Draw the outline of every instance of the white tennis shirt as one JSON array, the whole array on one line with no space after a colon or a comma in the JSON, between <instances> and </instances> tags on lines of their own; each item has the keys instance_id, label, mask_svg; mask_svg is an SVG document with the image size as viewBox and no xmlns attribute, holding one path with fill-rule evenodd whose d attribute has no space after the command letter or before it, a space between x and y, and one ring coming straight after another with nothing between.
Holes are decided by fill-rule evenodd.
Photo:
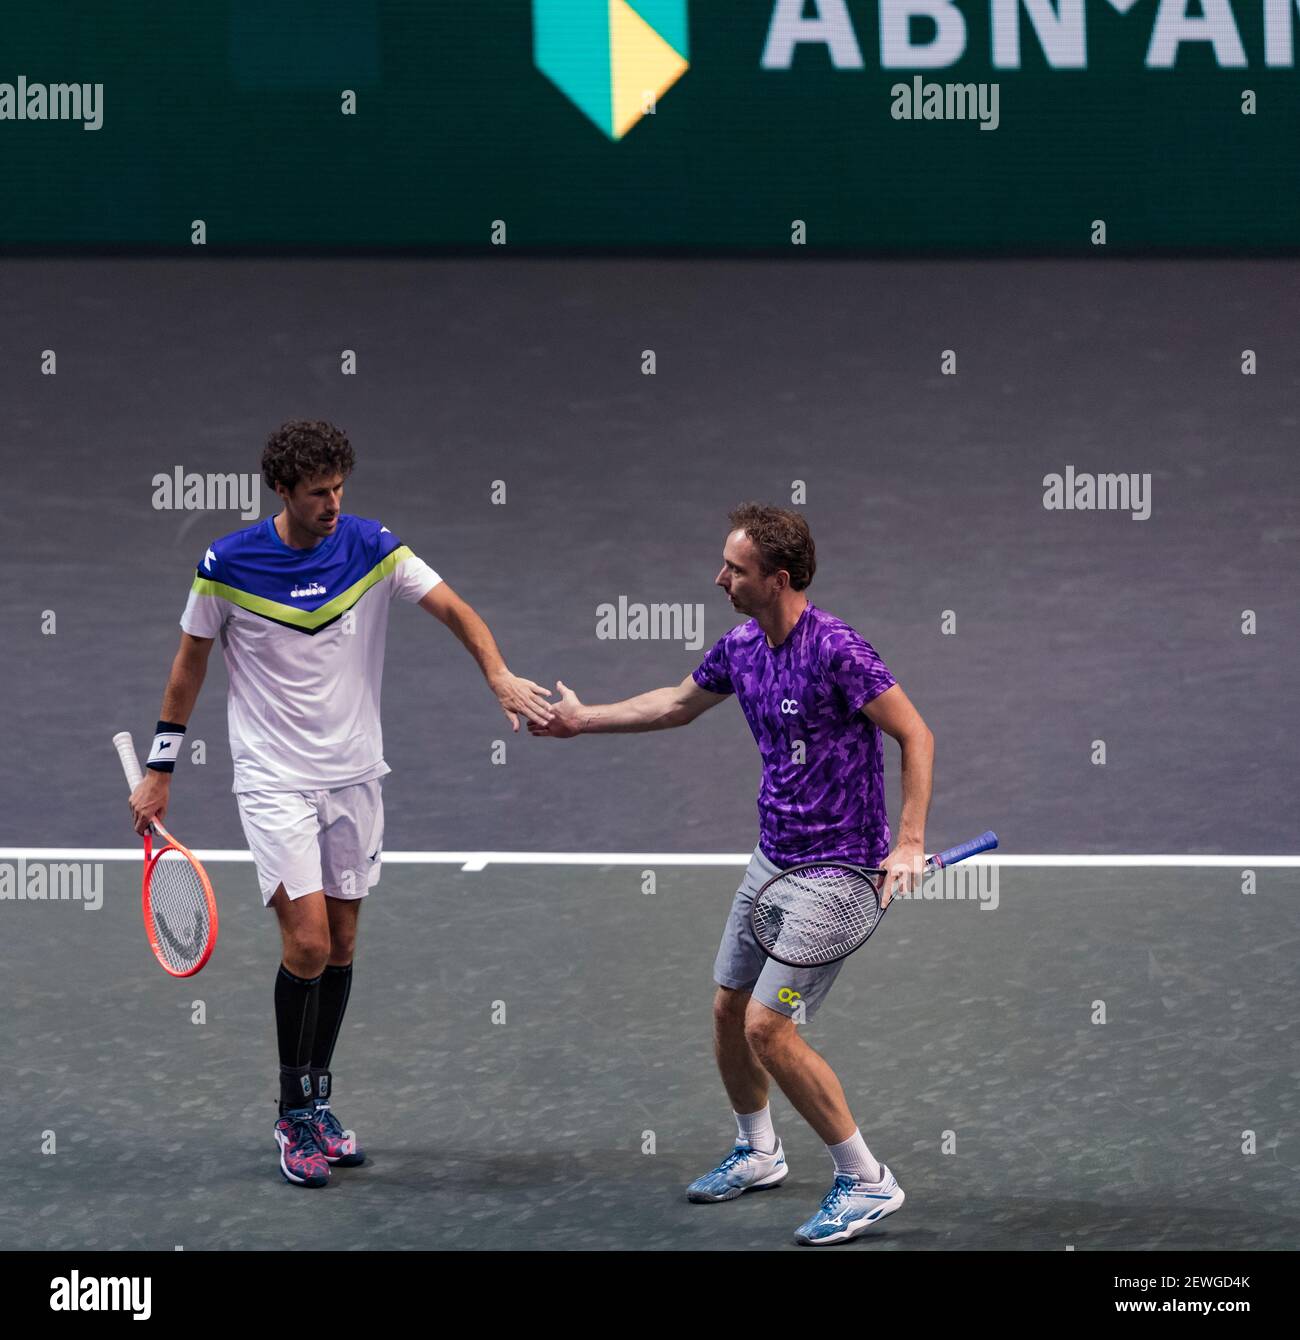
<instances>
[{"instance_id":1,"label":"white tennis shirt","mask_svg":"<svg viewBox=\"0 0 1300 1340\"><path fill-rule=\"evenodd\" d=\"M416 603L442 579L377 521L340 514L335 533L310 550L286 547L276 531L273 517L212 543L200 562L180 624L195 637L220 638L229 679L228 725L236 791L324 791L371 780L391 771L383 758L380 700L389 606L394 596Z\"/></svg>"}]
</instances>

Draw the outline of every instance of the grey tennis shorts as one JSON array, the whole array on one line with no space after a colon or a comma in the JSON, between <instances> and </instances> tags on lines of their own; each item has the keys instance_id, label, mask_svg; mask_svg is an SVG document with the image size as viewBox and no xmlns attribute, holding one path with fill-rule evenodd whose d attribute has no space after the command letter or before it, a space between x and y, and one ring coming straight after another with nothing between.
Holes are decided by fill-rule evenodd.
<instances>
[{"instance_id":1,"label":"grey tennis shorts","mask_svg":"<svg viewBox=\"0 0 1300 1340\"><path fill-rule=\"evenodd\" d=\"M843 965L843 960L827 966L800 969L786 966L768 957L754 936L750 915L754 898L765 883L781 871L756 848L751 858L733 902L714 964L714 981L722 987L752 992L753 997L776 1012L794 1017L800 1022L811 1019L829 991Z\"/></svg>"}]
</instances>

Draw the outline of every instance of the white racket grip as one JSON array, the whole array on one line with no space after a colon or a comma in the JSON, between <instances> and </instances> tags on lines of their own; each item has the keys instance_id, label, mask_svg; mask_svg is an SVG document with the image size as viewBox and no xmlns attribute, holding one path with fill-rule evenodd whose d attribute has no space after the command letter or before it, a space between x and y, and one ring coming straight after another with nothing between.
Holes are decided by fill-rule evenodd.
<instances>
[{"instance_id":1,"label":"white racket grip","mask_svg":"<svg viewBox=\"0 0 1300 1340\"><path fill-rule=\"evenodd\" d=\"M135 750L131 733L126 730L115 735L112 742L118 753L130 789L134 790L142 780L142 771Z\"/></svg>"}]
</instances>

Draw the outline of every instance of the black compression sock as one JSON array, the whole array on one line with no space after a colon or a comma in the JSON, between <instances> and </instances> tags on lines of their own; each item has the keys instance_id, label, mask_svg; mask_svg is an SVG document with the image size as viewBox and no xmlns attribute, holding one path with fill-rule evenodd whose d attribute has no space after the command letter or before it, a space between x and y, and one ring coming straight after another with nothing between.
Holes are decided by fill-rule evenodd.
<instances>
[{"instance_id":1,"label":"black compression sock","mask_svg":"<svg viewBox=\"0 0 1300 1340\"><path fill-rule=\"evenodd\" d=\"M315 1034L321 978L303 979L292 974L281 964L277 974L274 995L280 1065L280 1109L300 1108L311 1105L310 1053Z\"/></svg>"},{"instance_id":2,"label":"black compression sock","mask_svg":"<svg viewBox=\"0 0 1300 1340\"><path fill-rule=\"evenodd\" d=\"M319 993L319 1005L314 1040L310 1054L311 1079L314 1097L325 1099L329 1097L329 1068L348 1002L352 981L352 964L340 966L328 965L322 975ZM322 1092L320 1081L325 1080L325 1088Z\"/></svg>"}]
</instances>

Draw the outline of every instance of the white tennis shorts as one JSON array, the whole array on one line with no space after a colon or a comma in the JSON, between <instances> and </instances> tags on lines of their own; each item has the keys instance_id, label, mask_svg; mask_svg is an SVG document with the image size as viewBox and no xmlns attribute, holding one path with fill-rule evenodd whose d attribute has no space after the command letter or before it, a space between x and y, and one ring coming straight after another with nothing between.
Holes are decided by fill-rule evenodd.
<instances>
[{"instance_id":1,"label":"white tennis shorts","mask_svg":"<svg viewBox=\"0 0 1300 1340\"><path fill-rule=\"evenodd\" d=\"M269 903L282 882L291 901L321 889L328 896L343 899L361 899L379 881L382 857L383 815L381 780L377 779L341 788L308 792L262 791L236 793L242 826L257 869L264 906Z\"/></svg>"}]
</instances>

